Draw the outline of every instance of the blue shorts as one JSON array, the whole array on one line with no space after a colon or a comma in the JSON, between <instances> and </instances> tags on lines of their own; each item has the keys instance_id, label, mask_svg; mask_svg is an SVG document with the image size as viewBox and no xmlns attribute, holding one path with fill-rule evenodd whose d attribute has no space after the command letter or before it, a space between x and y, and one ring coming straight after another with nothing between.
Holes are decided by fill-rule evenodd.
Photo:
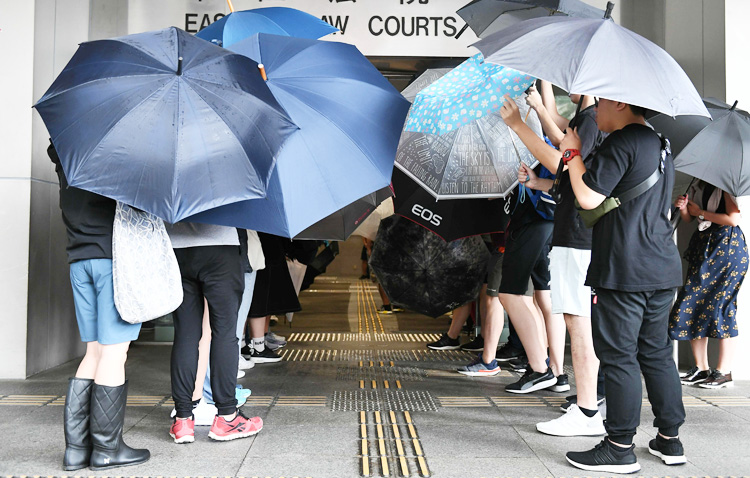
<instances>
[{"instance_id":1,"label":"blue shorts","mask_svg":"<svg viewBox=\"0 0 750 478\"><path fill-rule=\"evenodd\" d=\"M104 345L116 344L131 341L137 339L141 328L141 324L131 324L122 320L115 306L112 273L112 261L108 259L89 259L70 264L70 277L80 335L83 342L98 342Z\"/></svg>"}]
</instances>

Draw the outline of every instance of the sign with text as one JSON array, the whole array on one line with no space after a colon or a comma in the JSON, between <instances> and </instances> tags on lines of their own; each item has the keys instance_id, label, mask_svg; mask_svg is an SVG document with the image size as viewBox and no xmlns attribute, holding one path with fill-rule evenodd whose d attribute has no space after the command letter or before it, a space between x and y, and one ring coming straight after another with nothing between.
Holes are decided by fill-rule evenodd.
<instances>
[{"instance_id":1,"label":"sign with text","mask_svg":"<svg viewBox=\"0 0 750 478\"><path fill-rule=\"evenodd\" d=\"M474 33L455 12L465 4L467 0L233 0L235 11L267 7L287 7L299 9L320 18L338 28L340 32L323 38L327 40L346 42L357 46L363 54L371 56L416 56L467 57L477 52L470 45L478 40ZM230 12L226 0L173 0L156 2L152 0L129 0L128 32L134 33L177 26L194 34Z\"/></svg>"}]
</instances>

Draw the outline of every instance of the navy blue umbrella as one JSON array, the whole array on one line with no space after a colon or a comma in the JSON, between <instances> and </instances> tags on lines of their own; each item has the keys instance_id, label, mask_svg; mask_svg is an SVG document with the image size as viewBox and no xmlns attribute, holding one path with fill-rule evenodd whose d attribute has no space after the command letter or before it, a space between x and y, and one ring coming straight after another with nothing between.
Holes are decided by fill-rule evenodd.
<instances>
[{"instance_id":1,"label":"navy blue umbrella","mask_svg":"<svg viewBox=\"0 0 750 478\"><path fill-rule=\"evenodd\" d=\"M213 42L225 48L258 33L264 33L302 38L316 39L340 30L312 15L292 8L282 7L269 7L230 13L197 33L196 36L205 40Z\"/></svg>"},{"instance_id":2,"label":"navy blue umbrella","mask_svg":"<svg viewBox=\"0 0 750 478\"><path fill-rule=\"evenodd\" d=\"M388 186L401 130L410 105L354 46L341 43L260 34L232 46L231 50L247 55L265 66L269 88L300 129L282 148L270 181L266 199L243 201L207 211L192 217L191 221L240 227L292 238L315 223L366 195Z\"/></svg>"},{"instance_id":3,"label":"navy blue umbrella","mask_svg":"<svg viewBox=\"0 0 750 478\"><path fill-rule=\"evenodd\" d=\"M297 128L273 96L259 73L257 63L173 27L163 30L83 43L46 93L35 106L45 123L61 160L69 184L115 199L152 213L169 222L175 222L206 209L237 201L264 196L277 151Z\"/></svg>"}]
</instances>

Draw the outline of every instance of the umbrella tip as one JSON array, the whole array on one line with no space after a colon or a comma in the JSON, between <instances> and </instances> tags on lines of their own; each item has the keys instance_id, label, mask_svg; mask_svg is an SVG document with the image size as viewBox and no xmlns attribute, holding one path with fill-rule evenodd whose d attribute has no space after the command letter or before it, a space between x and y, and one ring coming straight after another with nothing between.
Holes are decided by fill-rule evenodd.
<instances>
[{"instance_id":1,"label":"umbrella tip","mask_svg":"<svg viewBox=\"0 0 750 478\"><path fill-rule=\"evenodd\" d=\"M730 111L734 111L735 110L738 103L738 99L737 101L736 99L734 103L730 109Z\"/></svg>"},{"instance_id":2,"label":"umbrella tip","mask_svg":"<svg viewBox=\"0 0 750 478\"><path fill-rule=\"evenodd\" d=\"M609 1L607 4L606 10L605 12L604 19L609 19L611 18L611 14L615 4L613 2Z\"/></svg>"},{"instance_id":3,"label":"umbrella tip","mask_svg":"<svg viewBox=\"0 0 750 478\"><path fill-rule=\"evenodd\" d=\"M235 11L231 0L227 0L227 3L231 13L233 13Z\"/></svg>"},{"instance_id":4,"label":"umbrella tip","mask_svg":"<svg viewBox=\"0 0 750 478\"><path fill-rule=\"evenodd\" d=\"M268 80L265 68L263 64L261 63L262 64L258 64L258 68L262 77L264 81L268 81Z\"/></svg>"},{"instance_id":5,"label":"umbrella tip","mask_svg":"<svg viewBox=\"0 0 750 478\"><path fill-rule=\"evenodd\" d=\"M182 69L183 57L178 57L178 64L176 74L177 76L181 76L182 74Z\"/></svg>"}]
</instances>

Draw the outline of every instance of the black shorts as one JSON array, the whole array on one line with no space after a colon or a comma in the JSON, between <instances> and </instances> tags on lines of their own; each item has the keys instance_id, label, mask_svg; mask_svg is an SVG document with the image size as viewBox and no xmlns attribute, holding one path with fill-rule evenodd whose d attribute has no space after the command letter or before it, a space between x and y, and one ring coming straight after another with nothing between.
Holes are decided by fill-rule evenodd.
<instances>
[{"instance_id":1,"label":"black shorts","mask_svg":"<svg viewBox=\"0 0 750 478\"><path fill-rule=\"evenodd\" d=\"M507 234L505 251L502 266L502 278L498 292L516 295L524 295L528 288L529 277L535 290L550 290L549 260L548 255L551 248L551 239L553 227L552 221L541 220L527 224Z\"/></svg>"},{"instance_id":2,"label":"black shorts","mask_svg":"<svg viewBox=\"0 0 750 478\"><path fill-rule=\"evenodd\" d=\"M361 256L361 260L364 261L368 261L368 256L367 249L364 245L362 248Z\"/></svg>"}]
</instances>

